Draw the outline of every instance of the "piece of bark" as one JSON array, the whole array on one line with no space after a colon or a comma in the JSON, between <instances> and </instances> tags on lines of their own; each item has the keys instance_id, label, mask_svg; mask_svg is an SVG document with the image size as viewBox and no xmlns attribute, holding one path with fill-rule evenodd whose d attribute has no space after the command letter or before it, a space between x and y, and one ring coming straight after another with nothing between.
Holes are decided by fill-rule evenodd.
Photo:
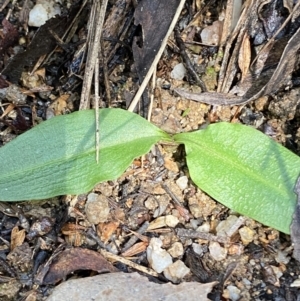
<instances>
[{"instance_id":1,"label":"piece of bark","mask_svg":"<svg viewBox=\"0 0 300 301\"><path fill-rule=\"evenodd\" d=\"M142 83L149 69L152 64L157 53L160 48L161 44L167 33L180 1L181 0L169 0L165 1L155 0L142 0L138 5L135 10L134 16L135 20L135 25L141 25L142 29L142 42L135 38L133 42L132 48L135 66L139 79L140 83ZM149 104L149 99L147 91L143 95L143 100L140 107L141 107L142 115L146 117ZM143 46L141 47L137 44L140 42Z\"/></svg>"},{"instance_id":2,"label":"piece of bark","mask_svg":"<svg viewBox=\"0 0 300 301\"><path fill-rule=\"evenodd\" d=\"M165 37L180 1L176 0L161 1L159 0L142 0L136 8L134 16L135 20L135 25L141 25L143 34L142 41L142 48L137 43L137 39L134 40L132 47L135 65L140 81L142 81L147 73L160 47L162 39Z\"/></svg>"},{"instance_id":3,"label":"piece of bark","mask_svg":"<svg viewBox=\"0 0 300 301\"><path fill-rule=\"evenodd\" d=\"M131 0L117 0L108 15L103 27L102 37L104 41L102 46L104 55L109 63L116 52L117 49L120 45L117 40L123 41L124 29L126 29L126 23L128 23L128 19L132 18L132 12L133 8L132 7Z\"/></svg>"}]
</instances>

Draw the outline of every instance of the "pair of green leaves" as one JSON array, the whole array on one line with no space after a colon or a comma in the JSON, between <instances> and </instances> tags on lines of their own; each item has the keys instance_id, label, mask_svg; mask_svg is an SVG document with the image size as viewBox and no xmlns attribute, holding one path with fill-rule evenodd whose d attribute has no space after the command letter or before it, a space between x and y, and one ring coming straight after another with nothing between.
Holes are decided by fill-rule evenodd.
<instances>
[{"instance_id":1,"label":"pair of green leaves","mask_svg":"<svg viewBox=\"0 0 300 301\"><path fill-rule=\"evenodd\" d=\"M221 203L235 211L288 234L296 202L296 196L293 189L300 171L300 158L255 129L237 124L221 123L210 125L206 129L190 133L180 133L172 137L137 115L120 109L102 109L100 113L100 142L99 165L95 159L95 123L93 110L81 111L65 116L56 117L39 125L17 138L0 149L0 201L14 201L49 198L58 195L83 193L93 188L96 183L117 178L129 166L133 159L147 153L152 145L160 141L174 141L185 145L190 176L197 186Z\"/></svg>"}]
</instances>

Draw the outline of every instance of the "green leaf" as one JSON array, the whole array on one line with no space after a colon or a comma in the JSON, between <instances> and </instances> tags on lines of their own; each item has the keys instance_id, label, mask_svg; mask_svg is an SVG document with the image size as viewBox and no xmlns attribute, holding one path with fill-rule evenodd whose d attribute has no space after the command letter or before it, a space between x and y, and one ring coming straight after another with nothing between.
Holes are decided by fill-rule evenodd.
<instances>
[{"instance_id":1,"label":"green leaf","mask_svg":"<svg viewBox=\"0 0 300 301\"><path fill-rule=\"evenodd\" d=\"M48 198L59 195L84 193L93 188L96 183L117 178L129 166L133 159L148 152L152 145L162 139L169 140L169 136L139 116L130 112L118 109L102 109L100 113L100 141L99 164L96 163L95 154L95 123L94 110L81 111L68 115L56 117L37 126L31 130L21 135L0 149L0 201L13 201Z\"/></svg>"},{"instance_id":2,"label":"green leaf","mask_svg":"<svg viewBox=\"0 0 300 301\"><path fill-rule=\"evenodd\" d=\"M300 158L262 133L249 127L237 124L218 123L209 126L205 130L189 133L183 133L175 135L174 140L185 145L187 156L187 163L192 180L204 191L221 203L239 213L250 217L264 224L279 230L285 233L289 233L289 229L296 203L296 196L293 190L300 170Z\"/></svg>"}]
</instances>

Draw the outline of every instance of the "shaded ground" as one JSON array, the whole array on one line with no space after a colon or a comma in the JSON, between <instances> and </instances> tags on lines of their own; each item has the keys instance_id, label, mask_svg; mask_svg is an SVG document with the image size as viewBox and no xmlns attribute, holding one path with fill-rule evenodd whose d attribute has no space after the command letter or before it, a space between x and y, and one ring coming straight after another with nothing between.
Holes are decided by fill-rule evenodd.
<instances>
[{"instance_id":1,"label":"shaded ground","mask_svg":"<svg viewBox=\"0 0 300 301\"><path fill-rule=\"evenodd\" d=\"M95 251L100 248L123 257L128 257L139 266L149 267L146 251L151 238L159 238L162 242L162 248L169 251L174 261L180 260L191 270L177 282L193 281L205 283L219 281L209 296L210 300L300 300L299 284L300 264L291 257L293 251L289 236L238 215L209 197L193 184L189 178L183 148L170 145L156 145L145 157L136 159L128 170L117 180L99 184L89 193L76 196L61 196L50 200L9 204L0 202L1 231L0 256L1 300L46 300L57 283L71 279L90 276L103 272L121 270L129 273L137 270L124 263L109 259L114 263L115 269L98 259ZM286 88L242 106L213 106L179 97L172 90L178 87L199 91L194 79L188 72L180 79L170 73L183 59L173 34L158 65L153 107L151 117L152 122L169 133L195 130L210 123L221 121L238 122L257 128L299 155L299 70L295 69ZM78 110L84 66L77 67L78 51L85 42L88 29L86 25L90 7L89 2L79 17L76 33L67 45L55 41L54 45L60 44L45 65L45 70L28 77L23 74L20 80L15 81L14 74L6 74L14 85L10 85L12 96L5 90L1 100L0 147L22 132L50 117ZM100 76L102 98L101 107L112 106L126 108L138 86L138 77L134 69L131 48L133 37L141 34L140 28L131 23L134 10L130 1L111 1L108 11L118 13L118 5L127 3L129 7L120 6L124 15L115 18L107 27L128 26L121 43L114 41L120 34L106 38L104 47L106 55L110 97L103 83L103 72ZM186 51L209 91L215 91L217 84L217 72L209 72L218 59L216 46L201 42L200 29L219 19L224 12L225 2L206 1L202 6L196 1L188 1L178 23L182 38L190 45ZM260 11L260 17L252 22L257 30L250 39L252 49L263 46L290 13L281 1L270 1ZM10 57L26 48L37 29L30 27L26 35L26 20L21 27L20 15L27 2L18 1L9 20L18 31L19 46L14 42L2 54L4 71ZM296 20L282 36L288 38L297 24ZM61 10L74 14L68 3L64 2ZM243 72L237 71L232 86L239 82ZM22 88L27 90L26 96L13 98ZM163 283L168 280L162 275L150 279ZM221 236L225 233L230 239L230 243L223 243ZM31 64L22 61L22 68L32 70ZM128 242L129 238L137 236L132 231L139 232L137 240ZM1 19L8 13L9 6L2 11ZM168 223L162 216L168 216L173 222ZM147 113L147 102L141 114ZM200 237L194 237L198 232L205 233ZM275 23L272 29L267 26ZM32 45L33 53L37 46ZM96 205L89 207L94 200Z\"/></svg>"}]
</instances>

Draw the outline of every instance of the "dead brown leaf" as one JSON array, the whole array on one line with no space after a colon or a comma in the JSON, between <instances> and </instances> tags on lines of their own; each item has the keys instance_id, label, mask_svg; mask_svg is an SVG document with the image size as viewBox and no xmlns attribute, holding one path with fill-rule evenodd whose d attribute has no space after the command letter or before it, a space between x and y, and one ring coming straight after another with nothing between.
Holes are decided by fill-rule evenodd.
<instances>
[{"instance_id":1,"label":"dead brown leaf","mask_svg":"<svg viewBox=\"0 0 300 301\"><path fill-rule=\"evenodd\" d=\"M11 251L15 249L17 247L22 245L24 241L25 237L25 229L23 229L19 230L18 226L16 226L12 229L11 236Z\"/></svg>"},{"instance_id":2,"label":"dead brown leaf","mask_svg":"<svg viewBox=\"0 0 300 301\"><path fill-rule=\"evenodd\" d=\"M48 107L54 111L55 115L60 115L64 114L65 111L67 107L67 100L69 99L70 95L68 94L63 94L54 101L54 102Z\"/></svg>"},{"instance_id":3,"label":"dead brown leaf","mask_svg":"<svg viewBox=\"0 0 300 301\"><path fill-rule=\"evenodd\" d=\"M71 248L63 251L55 258L50 266L49 270L44 279L42 284L54 284L61 280L69 274L74 272L78 270L91 270L99 273L114 272L119 271L109 263L102 255L97 252L91 250L79 248Z\"/></svg>"},{"instance_id":4,"label":"dead brown leaf","mask_svg":"<svg viewBox=\"0 0 300 301\"><path fill-rule=\"evenodd\" d=\"M300 42L300 27L289 40L285 48L284 49L279 62L275 70L273 69L268 69L254 82L243 96L236 96L233 94L223 93L207 92L198 94L196 93L191 93L178 89L174 89L174 91L183 97L208 104L219 105L238 105L247 103L257 99L265 95L269 95L276 92L285 84L286 84L294 69L297 58L297 52L300 47L299 40Z\"/></svg>"},{"instance_id":5,"label":"dead brown leaf","mask_svg":"<svg viewBox=\"0 0 300 301\"><path fill-rule=\"evenodd\" d=\"M135 244L130 248L121 254L122 256L127 257L131 257L137 254L141 253L145 251L149 243L144 241Z\"/></svg>"},{"instance_id":6,"label":"dead brown leaf","mask_svg":"<svg viewBox=\"0 0 300 301\"><path fill-rule=\"evenodd\" d=\"M165 157L164 160L164 167L167 169L176 173L180 171L179 170L177 163L172 160L171 158Z\"/></svg>"},{"instance_id":7,"label":"dead brown leaf","mask_svg":"<svg viewBox=\"0 0 300 301\"><path fill-rule=\"evenodd\" d=\"M25 87L29 89L33 89L40 86L44 84L43 78L39 76L40 75L36 73L32 74L27 72L22 72L21 79L22 85Z\"/></svg>"},{"instance_id":8,"label":"dead brown leaf","mask_svg":"<svg viewBox=\"0 0 300 301\"><path fill-rule=\"evenodd\" d=\"M84 230L86 230L86 227L76 224L70 223L68 223L64 225L61 229L62 233L65 235L70 235L71 233L78 232Z\"/></svg>"},{"instance_id":9,"label":"dead brown leaf","mask_svg":"<svg viewBox=\"0 0 300 301\"><path fill-rule=\"evenodd\" d=\"M71 223L68 223L64 225L61 230L62 232L66 237L65 238L67 242L68 243L77 247L81 246L85 241L85 235L81 232L87 229L86 228L80 225L75 224Z\"/></svg>"},{"instance_id":10,"label":"dead brown leaf","mask_svg":"<svg viewBox=\"0 0 300 301\"><path fill-rule=\"evenodd\" d=\"M36 301L37 299L37 292L35 291L33 291L29 293L25 300L26 301Z\"/></svg>"},{"instance_id":11,"label":"dead brown leaf","mask_svg":"<svg viewBox=\"0 0 300 301\"><path fill-rule=\"evenodd\" d=\"M45 68L41 68L37 70L33 73L38 76L44 80L45 80L46 73L46 69Z\"/></svg>"},{"instance_id":12,"label":"dead brown leaf","mask_svg":"<svg viewBox=\"0 0 300 301\"><path fill-rule=\"evenodd\" d=\"M238 63L242 73L241 82L244 80L248 72L251 61L251 47L249 37L250 36L246 33L245 32L243 39L241 47L239 52Z\"/></svg>"},{"instance_id":13,"label":"dead brown leaf","mask_svg":"<svg viewBox=\"0 0 300 301\"><path fill-rule=\"evenodd\" d=\"M289 11L289 13L291 13L293 9L293 0L283 0L283 3L284 7L288 9Z\"/></svg>"},{"instance_id":14,"label":"dead brown leaf","mask_svg":"<svg viewBox=\"0 0 300 301\"><path fill-rule=\"evenodd\" d=\"M119 222L102 222L104 223L99 223L97 226L97 234L104 243L106 244L114 232L115 232L119 225Z\"/></svg>"},{"instance_id":15,"label":"dead brown leaf","mask_svg":"<svg viewBox=\"0 0 300 301\"><path fill-rule=\"evenodd\" d=\"M1 33L0 49L0 55L2 55L6 52L8 48L16 44L18 40L18 31L8 20L4 18L2 22L3 29Z\"/></svg>"}]
</instances>

